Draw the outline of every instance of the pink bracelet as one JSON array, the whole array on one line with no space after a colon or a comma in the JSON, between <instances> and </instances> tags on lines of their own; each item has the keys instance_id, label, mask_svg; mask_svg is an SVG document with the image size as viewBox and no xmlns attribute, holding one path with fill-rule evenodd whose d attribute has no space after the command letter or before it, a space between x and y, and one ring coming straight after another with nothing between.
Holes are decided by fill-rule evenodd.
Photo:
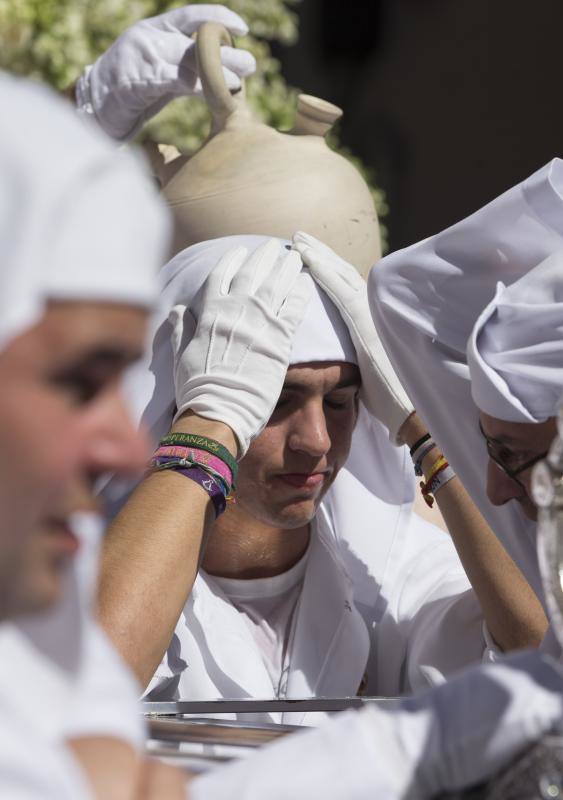
<instances>
[{"instance_id":1,"label":"pink bracelet","mask_svg":"<svg viewBox=\"0 0 563 800\"><path fill-rule=\"evenodd\" d=\"M184 459L194 464L198 464L209 467L220 475L225 481L228 486L232 486L232 472L225 462L220 458L204 450L178 445L165 445L158 448L154 453L153 458L166 457L171 457L180 459Z\"/></svg>"}]
</instances>

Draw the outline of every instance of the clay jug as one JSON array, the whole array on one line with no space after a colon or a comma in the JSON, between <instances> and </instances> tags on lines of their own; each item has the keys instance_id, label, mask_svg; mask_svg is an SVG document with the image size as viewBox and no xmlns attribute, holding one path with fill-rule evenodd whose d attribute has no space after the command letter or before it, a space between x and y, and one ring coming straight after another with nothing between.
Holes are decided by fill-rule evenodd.
<instances>
[{"instance_id":1,"label":"clay jug","mask_svg":"<svg viewBox=\"0 0 563 800\"><path fill-rule=\"evenodd\" d=\"M255 119L245 100L244 89L232 95L224 81L220 60L220 45L232 43L227 31L216 23L206 23L198 30L196 50L204 95L213 117L210 137L192 157L180 156L160 166L158 172L164 194L174 212L177 222L174 252L201 241L233 234L263 234L289 238L298 229L308 232L326 243L365 274L381 254L378 219L369 189L357 170L344 158L328 148L324 137L342 113L339 108L318 98L299 95L295 126L289 134L277 131Z\"/></svg>"}]
</instances>

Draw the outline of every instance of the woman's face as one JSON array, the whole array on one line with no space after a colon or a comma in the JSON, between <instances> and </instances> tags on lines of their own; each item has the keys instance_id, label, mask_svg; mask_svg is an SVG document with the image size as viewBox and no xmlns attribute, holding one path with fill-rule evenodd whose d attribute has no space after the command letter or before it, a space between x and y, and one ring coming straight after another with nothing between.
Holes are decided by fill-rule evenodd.
<instances>
[{"instance_id":1,"label":"woman's face","mask_svg":"<svg viewBox=\"0 0 563 800\"><path fill-rule=\"evenodd\" d=\"M0 619L46 607L58 598L62 574L79 545L69 526L69 518L75 511L96 509L93 487L96 477L107 471L127 472L141 469L146 457L145 445L128 416L120 391L120 378L125 367L140 356L147 317L145 310L118 304L52 302L38 323L12 341L0 354L0 578Z\"/></svg>"}]
</instances>

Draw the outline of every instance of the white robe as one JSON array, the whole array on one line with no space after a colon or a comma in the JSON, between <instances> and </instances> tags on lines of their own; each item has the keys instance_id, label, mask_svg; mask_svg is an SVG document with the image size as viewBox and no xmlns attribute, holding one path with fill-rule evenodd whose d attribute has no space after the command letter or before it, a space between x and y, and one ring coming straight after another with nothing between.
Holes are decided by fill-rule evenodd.
<instances>
[{"instance_id":1,"label":"white robe","mask_svg":"<svg viewBox=\"0 0 563 800\"><path fill-rule=\"evenodd\" d=\"M369 290L372 313L382 340L405 388L468 491L492 528L541 599L543 593L536 552L535 524L524 517L516 501L495 508L486 497L487 451L478 427L478 411L472 399L466 353L467 342L477 318L493 297L498 280L509 286L563 245L563 161L555 160L471 216L441 233L383 259L370 273Z\"/></svg>"},{"instance_id":2,"label":"white robe","mask_svg":"<svg viewBox=\"0 0 563 800\"><path fill-rule=\"evenodd\" d=\"M295 698L315 696L355 696L363 680L362 694L395 696L439 683L455 671L475 662L493 657L494 647L486 633L480 608L448 534L412 514L410 502L398 505L374 496L349 469L343 469L323 501L312 525L312 537L290 655L287 696ZM199 574L168 651L149 687L150 699L273 698L272 682L246 621L211 578ZM293 712L274 716L276 722L316 724L323 715L304 716ZM408 454L404 449L405 481L412 470Z\"/></svg>"}]
</instances>

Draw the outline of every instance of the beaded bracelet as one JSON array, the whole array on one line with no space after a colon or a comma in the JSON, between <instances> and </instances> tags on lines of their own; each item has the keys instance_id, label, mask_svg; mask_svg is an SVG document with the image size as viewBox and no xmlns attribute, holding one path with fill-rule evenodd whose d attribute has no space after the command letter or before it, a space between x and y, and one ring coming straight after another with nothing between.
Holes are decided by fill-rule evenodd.
<instances>
[{"instance_id":1,"label":"beaded bracelet","mask_svg":"<svg viewBox=\"0 0 563 800\"><path fill-rule=\"evenodd\" d=\"M176 445L203 450L222 459L230 470L235 484L238 471L238 465L235 459L226 447L216 440L203 436L194 434L179 432L174 432L167 435L160 440L159 446L172 446Z\"/></svg>"},{"instance_id":2,"label":"beaded bracelet","mask_svg":"<svg viewBox=\"0 0 563 800\"><path fill-rule=\"evenodd\" d=\"M234 488L232 472L227 464L220 458L204 450L176 445L168 445L158 447L153 456L151 463L164 458L173 458L182 460L204 468L208 468L210 472L221 477L228 489L228 494Z\"/></svg>"}]
</instances>

